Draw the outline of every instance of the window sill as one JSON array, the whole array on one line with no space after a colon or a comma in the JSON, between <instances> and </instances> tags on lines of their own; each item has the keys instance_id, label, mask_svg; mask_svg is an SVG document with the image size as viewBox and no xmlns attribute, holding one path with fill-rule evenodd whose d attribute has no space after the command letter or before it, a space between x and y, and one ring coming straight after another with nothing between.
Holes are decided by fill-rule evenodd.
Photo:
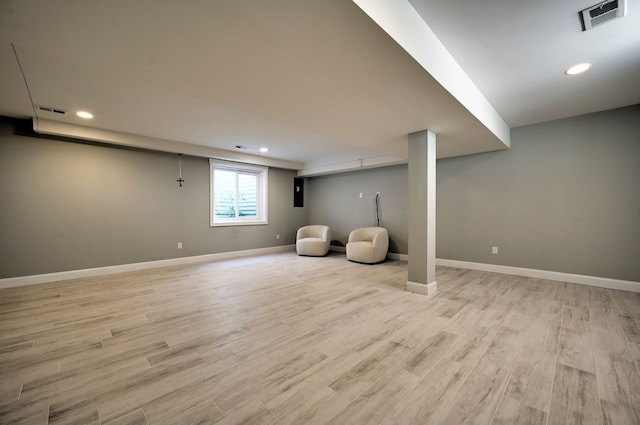
<instances>
[{"instance_id":1,"label":"window sill","mask_svg":"<svg viewBox=\"0 0 640 425\"><path fill-rule=\"evenodd\" d=\"M266 221L243 221L239 222L230 222L214 223L210 223L210 227L216 227L237 226L251 226L262 225L266 225L269 223Z\"/></svg>"}]
</instances>

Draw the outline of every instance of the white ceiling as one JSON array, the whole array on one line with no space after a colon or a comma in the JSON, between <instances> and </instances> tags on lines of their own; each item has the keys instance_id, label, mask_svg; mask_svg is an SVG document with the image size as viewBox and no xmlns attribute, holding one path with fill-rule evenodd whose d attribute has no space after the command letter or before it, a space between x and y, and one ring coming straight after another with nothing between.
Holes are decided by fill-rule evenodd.
<instances>
[{"instance_id":1,"label":"white ceiling","mask_svg":"<svg viewBox=\"0 0 640 425\"><path fill-rule=\"evenodd\" d=\"M414 59L351 0L196 1L140 0L83 1L1 0L0 7L0 115L48 120L137 135L180 142L203 147L234 151L234 145L246 145L254 156L261 145L271 149L264 157L289 161L291 168L313 170L330 163L333 170L346 169L355 161L366 159L378 165L407 161L407 134L429 128L438 134L438 157L444 157L504 149L509 142L487 126L460 96L454 97L422 62ZM640 64L640 0L628 0L628 17L582 34L576 11L591 4L587 1L560 2L412 0L414 7L509 127L617 107L640 102L639 78ZM89 121L34 110L31 102L69 110L89 109L96 117ZM585 60L595 63L592 70L578 78L562 75L568 65ZM543 6L555 6L555 14L543 15ZM180 144L175 150L190 151Z\"/></svg>"},{"instance_id":2,"label":"white ceiling","mask_svg":"<svg viewBox=\"0 0 640 425\"><path fill-rule=\"evenodd\" d=\"M504 0L409 0L489 101L512 128L524 125L636 104L640 102L640 0L626 0L626 16L595 27L588 31L583 31L578 12L600 2L596 0L573 0L569 1L547 0L524 1ZM594 66L585 75L569 77L562 73L571 66L583 62L590 62Z\"/></svg>"}]
</instances>

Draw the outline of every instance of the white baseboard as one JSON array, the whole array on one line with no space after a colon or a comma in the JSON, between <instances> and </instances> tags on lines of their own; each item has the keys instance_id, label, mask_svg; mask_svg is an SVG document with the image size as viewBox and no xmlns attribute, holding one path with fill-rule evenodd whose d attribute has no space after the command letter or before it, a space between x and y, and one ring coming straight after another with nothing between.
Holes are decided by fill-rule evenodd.
<instances>
[{"instance_id":1,"label":"white baseboard","mask_svg":"<svg viewBox=\"0 0 640 425\"><path fill-rule=\"evenodd\" d=\"M436 265L443 266L505 274L549 280L562 282L566 282L603 288L629 291L634 292L640 292L640 282L622 280L600 277L559 272L543 270L473 262L454 260L436 258ZM393 260L408 261L408 254L388 253L387 258ZM345 247L335 246L331 245L331 249L338 252L345 252Z\"/></svg>"},{"instance_id":2,"label":"white baseboard","mask_svg":"<svg viewBox=\"0 0 640 425\"><path fill-rule=\"evenodd\" d=\"M434 281L428 284L424 284L416 282L407 281L406 286L406 291L416 293L428 296L434 296L437 292L437 283L438 282Z\"/></svg>"},{"instance_id":3,"label":"white baseboard","mask_svg":"<svg viewBox=\"0 0 640 425\"><path fill-rule=\"evenodd\" d=\"M0 279L0 288L5 288L37 284L88 277L143 270L163 267L224 260L249 256L271 254L275 253L295 251L295 245L280 246L219 253L144 262L85 269L18 277Z\"/></svg>"},{"instance_id":4,"label":"white baseboard","mask_svg":"<svg viewBox=\"0 0 640 425\"><path fill-rule=\"evenodd\" d=\"M388 253L387 256L388 259L402 261L408 262L408 254L390 253Z\"/></svg>"},{"instance_id":5,"label":"white baseboard","mask_svg":"<svg viewBox=\"0 0 640 425\"><path fill-rule=\"evenodd\" d=\"M505 274L549 280L579 284L605 288L635 292L640 292L640 282L613 279L607 278L550 271L517 267L454 260L442 259L436 259L436 265Z\"/></svg>"},{"instance_id":6,"label":"white baseboard","mask_svg":"<svg viewBox=\"0 0 640 425\"><path fill-rule=\"evenodd\" d=\"M219 253L146 262L119 265L27 276L0 279L0 289L5 288L45 283L126 272L143 270L162 267L224 260L243 257L295 251L295 245L280 246ZM444 259L436 259L436 265L513 275L527 277L586 285L611 289L622 290L640 293L640 282L622 280L526 268ZM387 258L393 260L408 261L408 254L388 253ZM346 252L346 247L331 245L330 250L338 252ZM427 285L417 284L419 290L425 290ZM407 291L411 282L407 282Z\"/></svg>"}]
</instances>

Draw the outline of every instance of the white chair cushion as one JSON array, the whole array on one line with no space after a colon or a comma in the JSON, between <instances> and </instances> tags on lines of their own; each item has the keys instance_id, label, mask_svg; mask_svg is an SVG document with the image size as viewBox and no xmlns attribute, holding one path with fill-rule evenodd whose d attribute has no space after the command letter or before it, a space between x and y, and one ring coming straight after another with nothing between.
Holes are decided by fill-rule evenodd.
<instances>
[{"instance_id":1,"label":"white chair cushion","mask_svg":"<svg viewBox=\"0 0 640 425\"><path fill-rule=\"evenodd\" d=\"M380 227L371 227L367 228L363 228L352 231L349 236L349 240L346 246L346 254L348 260L363 263L371 264L381 262L385 260L387 255L389 238L387 230Z\"/></svg>"},{"instance_id":2,"label":"white chair cushion","mask_svg":"<svg viewBox=\"0 0 640 425\"><path fill-rule=\"evenodd\" d=\"M298 229L296 237L296 250L298 255L311 256L324 256L328 254L331 239L329 226L319 225L310 225Z\"/></svg>"}]
</instances>

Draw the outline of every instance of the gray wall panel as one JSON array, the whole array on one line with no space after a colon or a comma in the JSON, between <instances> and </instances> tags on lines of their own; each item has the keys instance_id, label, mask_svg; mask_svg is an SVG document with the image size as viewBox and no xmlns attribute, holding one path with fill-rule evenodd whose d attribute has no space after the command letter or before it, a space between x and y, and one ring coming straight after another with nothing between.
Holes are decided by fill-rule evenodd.
<instances>
[{"instance_id":1,"label":"gray wall panel","mask_svg":"<svg viewBox=\"0 0 640 425\"><path fill-rule=\"evenodd\" d=\"M512 149L507 151L441 160L438 164L438 257L444 258L640 281L640 105L512 129ZM497 255L490 254L492 245L500 247Z\"/></svg>"},{"instance_id":2,"label":"gray wall panel","mask_svg":"<svg viewBox=\"0 0 640 425\"><path fill-rule=\"evenodd\" d=\"M437 256L441 258L563 272L636 281L640 281L640 105L512 129L511 150L437 160ZM395 243L390 252L407 253L407 166L312 178L310 185L310 221L332 225L334 236L344 242L349 230L372 224L371 194L383 188L383 226L388 228ZM363 202L356 195L361 191L369 194ZM492 245L500 248L497 256L491 253Z\"/></svg>"},{"instance_id":3,"label":"gray wall panel","mask_svg":"<svg viewBox=\"0 0 640 425\"><path fill-rule=\"evenodd\" d=\"M297 228L307 223L307 208L293 208L293 185L294 171L275 169L269 170L269 224L258 226L209 227L209 164L207 158L183 157L182 170L185 183L181 189L175 181L178 173L178 155L67 142L15 135L11 121L0 120L0 201L0 243L2 247L0 258L0 277L12 277L248 249L293 244ZM183 242L183 249L177 250L177 242Z\"/></svg>"},{"instance_id":4,"label":"gray wall panel","mask_svg":"<svg viewBox=\"0 0 640 425\"><path fill-rule=\"evenodd\" d=\"M261 226L209 228L209 168L207 158L183 157L184 188L177 187L177 155L129 150L14 135L11 123L0 120L0 277L10 277L272 246L294 243L297 228L308 223L331 225L333 238L345 244L351 229L375 225L375 192L381 192L381 224L391 232L390 252L407 254L407 166L398 166L307 179L304 208L293 208L293 171L270 169L269 225ZM512 150L440 160L437 164L437 256L445 258L640 281L640 105L512 129ZM499 255L491 255L491 246L499 246ZM175 248L178 240L184 243L182 251Z\"/></svg>"},{"instance_id":5,"label":"gray wall panel","mask_svg":"<svg viewBox=\"0 0 640 425\"><path fill-rule=\"evenodd\" d=\"M407 235L408 205L408 175L406 166L396 166L318 177L309 179L307 194L309 201L309 219L311 224L325 224L331 226L332 238L345 245L350 232L356 228L376 226L375 194L380 191L380 226L388 229L390 240L389 252L407 254L408 239ZM363 192L363 198L358 196Z\"/></svg>"}]
</instances>

